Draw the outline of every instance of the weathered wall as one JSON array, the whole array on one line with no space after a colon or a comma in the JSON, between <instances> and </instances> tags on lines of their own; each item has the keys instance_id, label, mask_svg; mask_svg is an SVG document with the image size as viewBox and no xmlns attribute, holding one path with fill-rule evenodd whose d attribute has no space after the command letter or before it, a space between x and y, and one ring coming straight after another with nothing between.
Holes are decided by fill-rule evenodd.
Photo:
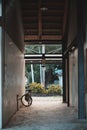
<instances>
[{"instance_id":1,"label":"weathered wall","mask_svg":"<svg viewBox=\"0 0 87 130\"><path fill-rule=\"evenodd\" d=\"M3 125L7 123L10 117L16 112L17 108L17 104L16 97L18 93L21 96L24 91L23 92L24 88L24 57L20 50L17 47L13 42L11 38L7 35L9 34L5 34L5 80L3 88Z\"/></svg>"},{"instance_id":2,"label":"weathered wall","mask_svg":"<svg viewBox=\"0 0 87 130\"><path fill-rule=\"evenodd\" d=\"M24 56L23 52L24 44L23 29L22 25L21 14L19 0L4 0L8 3L5 4L5 26L4 31L5 29L4 41L4 45L3 62L4 60L3 69L3 73L4 71L3 78L3 90L2 88L3 94L2 92L3 100L3 105L2 103L3 111L3 126L8 122L11 116L15 113L17 109L17 106L16 97L18 93L21 96L24 92L24 74L25 76L24 68L25 70Z\"/></svg>"}]
</instances>

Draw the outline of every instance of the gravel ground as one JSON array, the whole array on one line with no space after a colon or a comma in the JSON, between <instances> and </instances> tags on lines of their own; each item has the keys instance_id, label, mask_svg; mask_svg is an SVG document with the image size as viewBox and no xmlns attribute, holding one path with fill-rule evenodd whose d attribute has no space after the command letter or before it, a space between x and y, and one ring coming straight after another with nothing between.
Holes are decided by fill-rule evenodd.
<instances>
[{"instance_id":1,"label":"gravel ground","mask_svg":"<svg viewBox=\"0 0 87 130\"><path fill-rule=\"evenodd\" d=\"M17 112L10 121L6 128L3 129L12 130L87 130L87 120L79 120L77 119L78 111L72 107L67 107L67 105L62 103L62 97L33 97L33 102L31 106L29 107L24 107L22 108L18 111Z\"/></svg>"}]
</instances>

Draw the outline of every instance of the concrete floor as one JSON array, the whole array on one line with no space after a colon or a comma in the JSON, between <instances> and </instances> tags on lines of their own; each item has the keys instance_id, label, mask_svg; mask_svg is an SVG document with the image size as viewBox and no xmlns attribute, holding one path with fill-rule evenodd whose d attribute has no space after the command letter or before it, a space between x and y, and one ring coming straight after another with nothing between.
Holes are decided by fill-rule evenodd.
<instances>
[{"instance_id":1,"label":"concrete floor","mask_svg":"<svg viewBox=\"0 0 87 130\"><path fill-rule=\"evenodd\" d=\"M62 103L62 97L39 97L37 98L33 97L33 104L29 107L28 108L24 107L19 110L13 117L5 129L8 130L87 130L87 120L78 120L77 113L79 112L72 107L67 107L67 105Z\"/></svg>"}]
</instances>

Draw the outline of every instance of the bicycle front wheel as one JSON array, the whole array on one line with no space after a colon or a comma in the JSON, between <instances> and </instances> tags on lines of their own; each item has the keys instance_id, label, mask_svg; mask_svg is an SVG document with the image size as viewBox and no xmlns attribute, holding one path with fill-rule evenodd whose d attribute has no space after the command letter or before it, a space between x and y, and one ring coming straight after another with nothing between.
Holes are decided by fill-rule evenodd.
<instances>
[{"instance_id":1,"label":"bicycle front wheel","mask_svg":"<svg viewBox=\"0 0 87 130\"><path fill-rule=\"evenodd\" d=\"M21 101L22 103L25 107L29 107L32 104L32 99L30 95L26 95L25 93L21 98ZM28 96L26 97L26 96ZM27 99L26 99L27 98Z\"/></svg>"}]
</instances>

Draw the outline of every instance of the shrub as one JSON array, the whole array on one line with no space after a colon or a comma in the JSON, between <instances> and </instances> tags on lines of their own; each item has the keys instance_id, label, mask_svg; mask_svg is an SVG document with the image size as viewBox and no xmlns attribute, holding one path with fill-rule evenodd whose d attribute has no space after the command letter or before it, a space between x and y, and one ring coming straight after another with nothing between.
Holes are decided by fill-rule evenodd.
<instances>
[{"instance_id":1,"label":"shrub","mask_svg":"<svg viewBox=\"0 0 87 130\"><path fill-rule=\"evenodd\" d=\"M61 87L58 85L53 85L55 84L51 85L48 87L48 94L54 94L55 95L56 94L61 95Z\"/></svg>"},{"instance_id":2,"label":"shrub","mask_svg":"<svg viewBox=\"0 0 87 130\"><path fill-rule=\"evenodd\" d=\"M31 83L29 86L29 89L31 89L32 93L36 93L39 94L40 92L40 94L44 93L45 90L42 84L34 82L35 83Z\"/></svg>"},{"instance_id":3,"label":"shrub","mask_svg":"<svg viewBox=\"0 0 87 130\"><path fill-rule=\"evenodd\" d=\"M36 94L40 94L51 95L61 95L61 87L58 85L53 84L53 85L48 86L48 89L45 89L43 85L39 83L33 82L35 83L31 83L29 86L29 89L31 89L32 93Z\"/></svg>"}]
</instances>

